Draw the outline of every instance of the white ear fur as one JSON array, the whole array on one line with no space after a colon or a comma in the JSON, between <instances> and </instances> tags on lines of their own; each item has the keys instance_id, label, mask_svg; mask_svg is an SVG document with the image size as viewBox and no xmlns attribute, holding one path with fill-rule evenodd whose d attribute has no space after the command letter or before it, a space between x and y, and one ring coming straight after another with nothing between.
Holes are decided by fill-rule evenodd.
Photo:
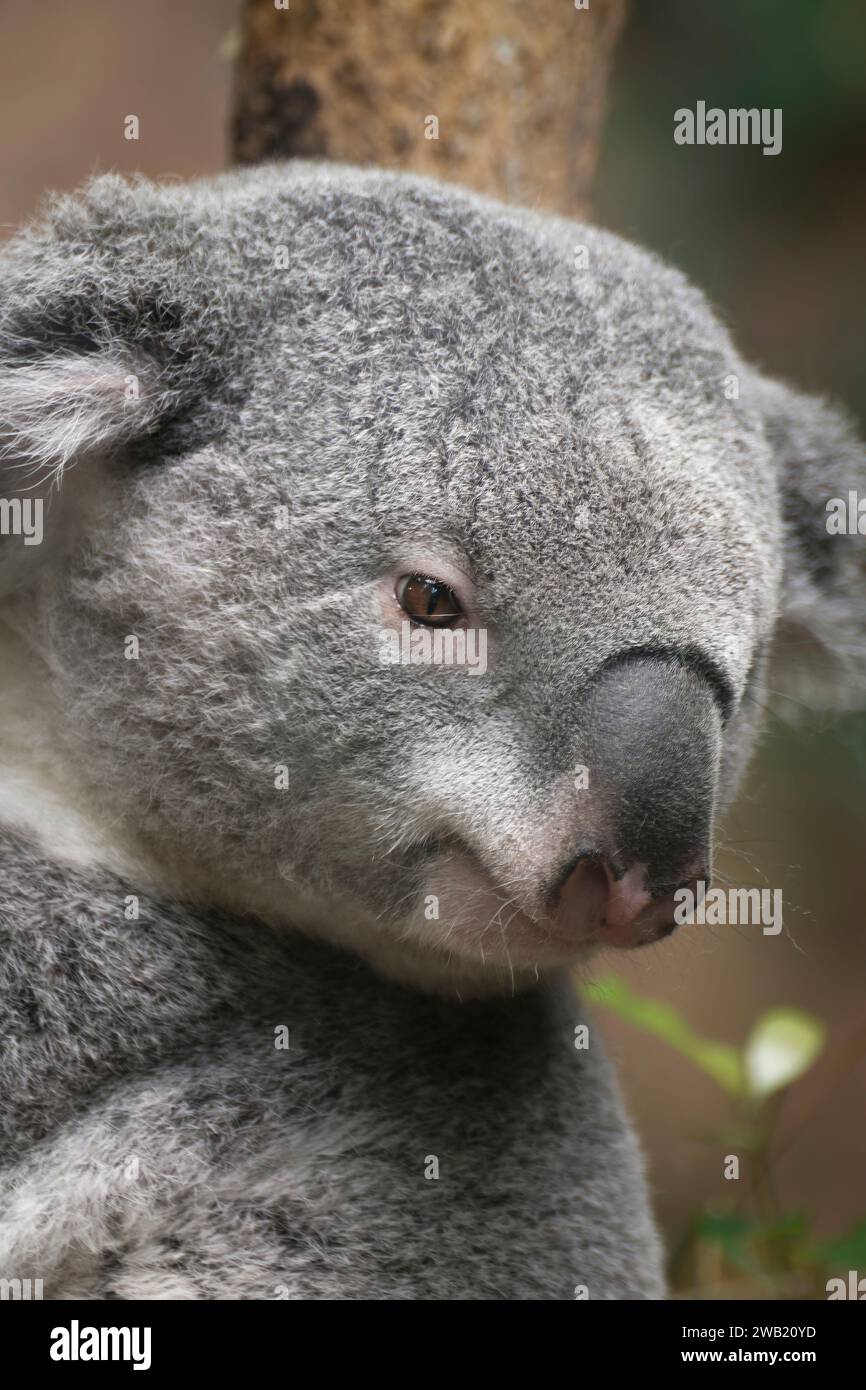
<instances>
[{"instance_id":1,"label":"white ear fur","mask_svg":"<svg viewBox=\"0 0 866 1390\"><path fill-rule=\"evenodd\" d=\"M0 371L0 478L9 492L58 480L67 466L79 458L125 443L147 425L148 393L131 363L90 355L56 356Z\"/></svg>"},{"instance_id":2,"label":"white ear fur","mask_svg":"<svg viewBox=\"0 0 866 1390\"><path fill-rule=\"evenodd\" d=\"M121 352L114 354L53 355L0 369L0 597L25 586L62 546L110 484L112 453L142 434L153 424L170 393L154 390L154 367L147 367L148 381Z\"/></svg>"}]
</instances>

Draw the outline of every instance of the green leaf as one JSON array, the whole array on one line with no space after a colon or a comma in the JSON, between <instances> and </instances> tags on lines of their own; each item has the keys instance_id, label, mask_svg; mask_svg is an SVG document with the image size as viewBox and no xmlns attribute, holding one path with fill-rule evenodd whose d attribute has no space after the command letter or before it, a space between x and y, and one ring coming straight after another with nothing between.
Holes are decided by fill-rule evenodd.
<instances>
[{"instance_id":1,"label":"green leaf","mask_svg":"<svg viewBox=\"0 0 866 1390\"><path fill-rule=\"evenodd\" d=\"M808 1265L811 1252L808 1217L797 1211L782 1214L769 1221L755 1219L738 1214L707 1210L697 1217L694 1228L697 1239L722 1249L727 1259L739 1269L764 1275L771 1275Z\"/></svg>"},{"instance_id":2,"label":"green leaf","mask_svg":"<svg viewBox=\"0 0 866 1390\"><path fill-rule=\"evenodd\" d=\"M711 1077L732 1096L743 1096L745 1089L745 1081L740 1053L736 1047L702 1037L694 1031L683 1016L669 1004L640 995L616 975L606 974L594 983L583 986L584 996L592 1003L604 1007L643 1031L661 1038Z\"/></svg>"},{"instance_id":3,"label":"green leaf","mask_svg":"<svg viewBox=\"0 0 866 1390\"><path fill-rule=\"evenodd\" d=\"M810 1068L824 1045L825 1031L821 1023L809 1014L793 1009L777 1009L767 1013L758 1020L745 1046L743 1055L748 1093L753 1099L762 1100L796 1080Z\"/></svg>"},{"instance_id":4,"label":"green leaf","mask_svg":"<svg viewBox=\"0 0 866 1390\"><path fill-rule=\"evenodd\" d=\"M865 1219L845 1235L823 1243L819 1246L819 1255L832 1267L842 1267L860 1269L866 1266L866 1221Z\"/></svg>"},{"instance_id":5,"label":"green leaf","mask_svg":"<svg viewBox=\"0 0 866 1390\"><path fill-rule=\"evenodd\" d=\"M729 1253L739 1252L745 1242L756 1228L758 1223L750 1218L736 1214L721 1213L710 1210L699 1214L695 1223L695 1231L699 1238L710 1241L721 1246Z\"/></svg>"},{"instance_id":6,"label":"green leaf","mask_svg":"<svg viewBox=\"0 0 866 1390\"><path fill-rule=\"evenodd\" d=\"M810 1224L810 1217L802 1210L797 1209L784 1212L763 1223L760 1228L765 1238L774 1240L781 1238L791 1241L805 1241L809 1234Z\"/></svg>"},{"instance_id":7,"label":"green leaf","mask_svg":"<svg viewBox=\"0 0 866 1390\"><path fill-rule=\"evenodd\" d=\"M741 1271L753 1274L760 1273L761 1265L752 1244L757 1225L751 1219L734 1214L726 1214L707 1211L699 1215L695 1223L695 1235L699 1242L718 1247L732 1266Z\"/></svg>"}]
</instances>

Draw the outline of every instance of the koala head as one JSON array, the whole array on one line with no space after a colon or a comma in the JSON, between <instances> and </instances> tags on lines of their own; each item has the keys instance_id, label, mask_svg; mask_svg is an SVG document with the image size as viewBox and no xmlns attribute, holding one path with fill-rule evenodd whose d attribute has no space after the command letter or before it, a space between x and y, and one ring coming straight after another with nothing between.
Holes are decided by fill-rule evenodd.
<instances>
[{"instance_id":1,"label":"koala head","mask_svg":"<svg viewBox=\"0 0 866 1390\"><path fill-rule=\"evenodd\" d=\"M714 817L736 789L771 689L804 701L855 703L866 686L866 587L862 540L827 534L825 500L865 480L857 440L838 412L766 380L744 364L700 294L651 256L602 231L497 205L462 191L408 176L301 165L268 167L182 187L99 178L78 198L62 199L4 251L0 334L0 415L3 497L46 501L43 544L3 539L4 614L36 654L56 709L57 744L107 818L132 830L164 864L182 862L202 893L349 945L390 974L440 987L495 989L585 955L594 946L652 942L671 930L674 889L710 875Z\"/></svg>"}]
</instances>

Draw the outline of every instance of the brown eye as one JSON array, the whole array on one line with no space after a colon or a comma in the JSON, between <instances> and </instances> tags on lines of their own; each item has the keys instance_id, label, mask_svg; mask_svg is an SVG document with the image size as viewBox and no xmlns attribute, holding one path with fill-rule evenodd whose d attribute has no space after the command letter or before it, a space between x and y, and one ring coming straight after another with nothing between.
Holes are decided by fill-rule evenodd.
<instances>
[{"instance_id":1,"label":"brown eye","mask_svg":"<svg viewBox=\"0 0 866 1390\"><path fill-rule=\"evenodd\" d=\"M418 574L410 574L398 580L395 592L397 600L406 614L416 622L436 627L445 626L453 623L463 616L463 609L453 590L441 581Z\"/></svg>"}]
</instances>

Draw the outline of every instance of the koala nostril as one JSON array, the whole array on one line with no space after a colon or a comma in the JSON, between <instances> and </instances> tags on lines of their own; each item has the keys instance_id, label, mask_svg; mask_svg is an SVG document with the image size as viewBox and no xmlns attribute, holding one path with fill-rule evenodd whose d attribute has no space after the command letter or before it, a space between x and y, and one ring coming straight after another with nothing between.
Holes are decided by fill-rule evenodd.
<instances>
[{"instance_id":1,"label":"koala nostril","mask_svg":"<svg viewBox=\"0 0 866 1390\"><path fill-rule=\"evenodd\" d=\"M605 860L604 866L607 877L609 892L605 920L607 926L616 929L626 929L651 905L653 898L648 884L645 865L634 865L621 877L617 878Z\"/></svg>"},{"instance_id":2,"label":"koala nostril","mask_svg":"<svg viewBox=\"0 0 866 1390\"><path fill-rule=\"evenodd\" d=\"M670 935L676 926L674 889L660 892L650 881L646 864L634 864L623 874L617 875L606 858L594 855L581 858L567 872L554 898L553 915L558 925L580 937L592 935L601 943L628 949ZM697 878L693 878L684 885L697 892Z\"/></svg>"},{"instance_id":3,"label":"koala nostril","mask_svg":"<svg viewBox=\"0 0 866 1390\"><path fill-rule=\"evenodd\" d=\"M588 935L602 929L609 895L608 873L600 860L593 856L583 856L568 868L553 895L552 902L553 915L556 922L579 936Z\"/></svg>"}]
</instances>

